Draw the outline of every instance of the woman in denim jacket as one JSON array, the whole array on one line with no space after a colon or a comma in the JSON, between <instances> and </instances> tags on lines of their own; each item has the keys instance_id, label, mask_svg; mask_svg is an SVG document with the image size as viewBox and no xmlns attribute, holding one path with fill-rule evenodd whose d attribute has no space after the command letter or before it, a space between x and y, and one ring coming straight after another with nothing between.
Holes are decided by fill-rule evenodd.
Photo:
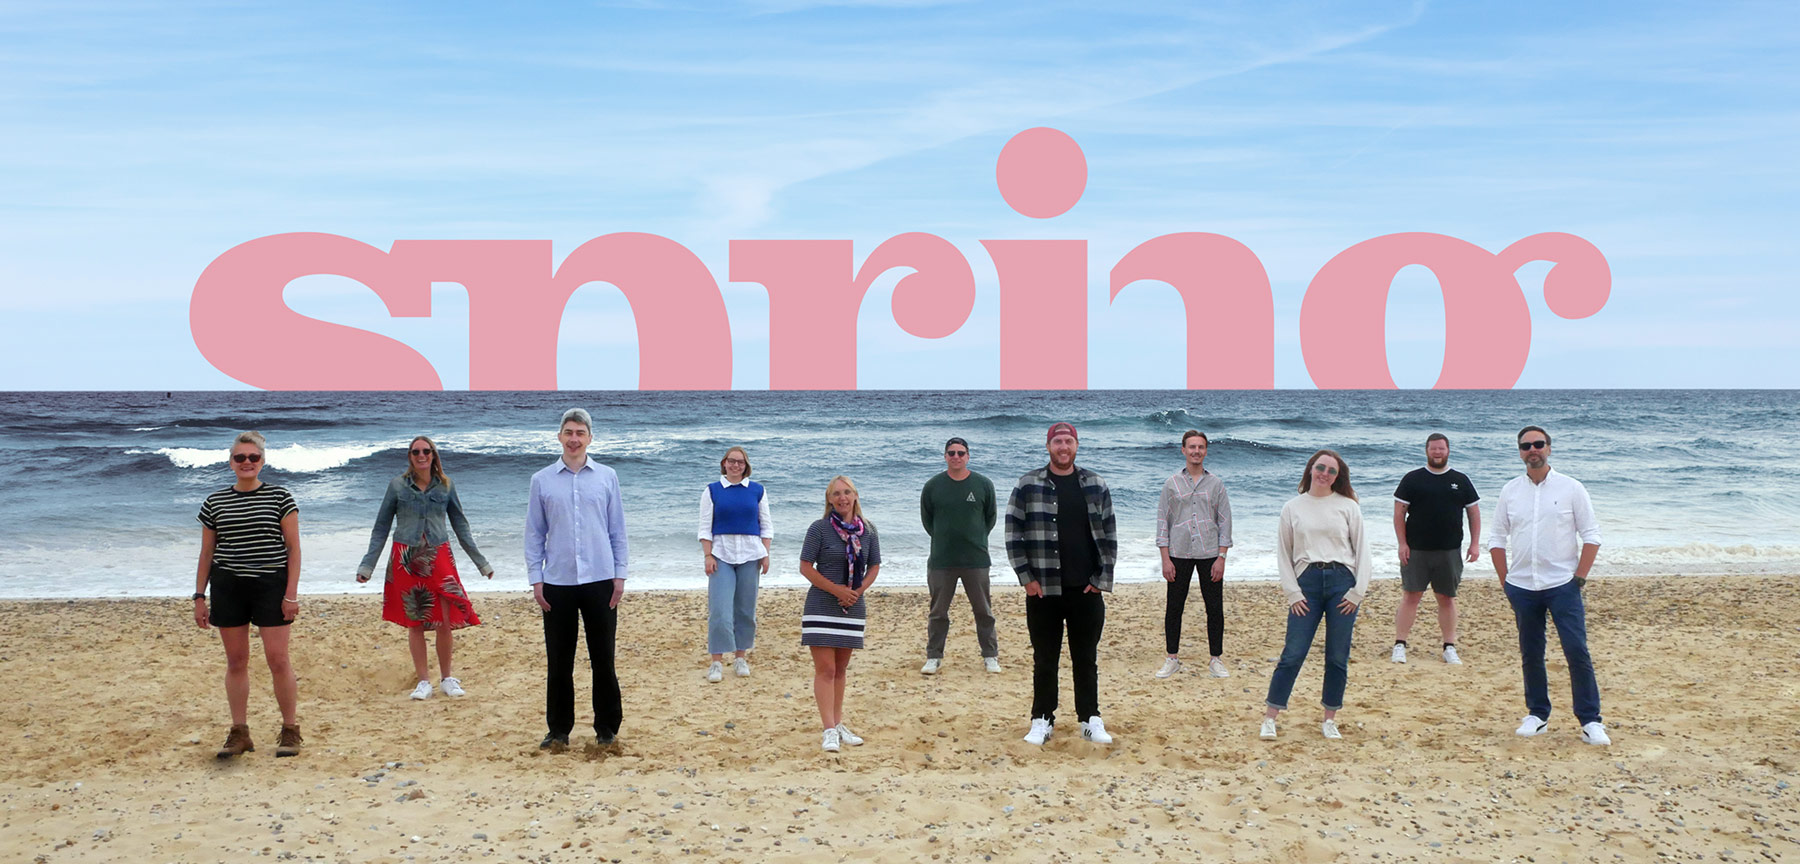
<instances>
[{"instance_id":1,"label":"woman in denim jacket","mask_svg":"<svg viewBox=\"0 0 1800 864\"><path fill-rule=\"evenodd\" d=\"M384 586L383 618L408 628L410 650L418 683L410 695L413 700L427 700L432 694L424 632L434 629L442 690L447 696L460 697L466 694L452 670L453 631L481 623L458 576L448 541L451 529L480 572L491 580L494 571L476 546L453 482L444 474L436 445L429 437L418 436L409 445L409 469L389 482L371 536L370 544L358 570L357 581L368 582L391 527L394 538Z\"/></svg>"}]
</instances>

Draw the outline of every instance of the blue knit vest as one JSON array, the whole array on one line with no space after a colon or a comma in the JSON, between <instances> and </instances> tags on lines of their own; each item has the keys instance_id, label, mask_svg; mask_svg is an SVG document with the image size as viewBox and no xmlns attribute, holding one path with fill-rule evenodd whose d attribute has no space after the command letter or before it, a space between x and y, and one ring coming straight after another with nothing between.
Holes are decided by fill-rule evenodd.
<instances>
[{"instance_id":1,"label":"blue knit vest","mask_svg":"<svg viewBox=\"0 0 1800 864\"><path fill-rule=\"evenodd\" d=\"M717 535L741 535L760 536L759 505L763 497L763 487L752 480L745 485L726 485L722 482L716 481L709 486L713 509L712 534Z\"/></svg>"}]
</instances>

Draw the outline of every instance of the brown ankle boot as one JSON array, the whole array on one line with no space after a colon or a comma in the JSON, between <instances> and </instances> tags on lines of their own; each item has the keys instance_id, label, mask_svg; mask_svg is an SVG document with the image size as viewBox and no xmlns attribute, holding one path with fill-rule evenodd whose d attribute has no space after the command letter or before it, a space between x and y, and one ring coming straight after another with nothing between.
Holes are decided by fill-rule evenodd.
<instances>
[{"instance_id":1,"label":"brown ankle boot","mask_svg":"<svg viewBox=\"0 0 1800 864\"><path fill-rule=\"evenodd\" d=\"M240 724L231 726L226 740L217 753L217 758L223 759L237 756L255 749L251 739L249 730L247 725Z\"/></svg>"},{"instance_id":2,"label":"brown ankle boot","mask_svg":"<svg viewBox=\"0 0 1800 864\"><path fill-rule=\"evenodd\" d=\"M303 741L298 725L282 726L279 735L276 757L290 757L298 755Z\"/></svg>"}]
</instances>

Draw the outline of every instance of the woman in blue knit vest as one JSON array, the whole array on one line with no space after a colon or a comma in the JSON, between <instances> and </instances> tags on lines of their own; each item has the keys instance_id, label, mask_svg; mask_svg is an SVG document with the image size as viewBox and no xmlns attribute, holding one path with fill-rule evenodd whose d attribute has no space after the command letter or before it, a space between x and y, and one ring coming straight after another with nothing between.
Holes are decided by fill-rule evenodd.
<instances>
[{"instance_id":1,"label":"woman in blue knit vest","mask_svg":"<svg viewBox=\"0 0 1800 864\"><path fill-rule=\"evenodd\" d=\"M720 463L721 479L705 487L701 496L698 538L703 552L708 584L708 651L712 654L706 680L716 683L723 679L723 654L735 653L734 670L739 678L751 674L745 653L754 646L756 599L760 575L768 573L772 526L768 501L763 486L748 479L752 471L745 449L735 446L727 450Z\"/></svg>"}]
</instances>

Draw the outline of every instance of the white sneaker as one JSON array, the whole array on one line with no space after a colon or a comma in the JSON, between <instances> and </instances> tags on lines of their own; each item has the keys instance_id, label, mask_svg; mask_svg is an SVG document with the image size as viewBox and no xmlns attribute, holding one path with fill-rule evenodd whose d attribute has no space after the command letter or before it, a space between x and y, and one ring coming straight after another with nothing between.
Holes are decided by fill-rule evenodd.
<instances>
[{"instance_id":1,"label":"white sneaker","mask_svg":"<svg viewBox=\"0 0 1800 864\"><path fill-rule=\"evenodd\" d=\"M721 681L723 676L723 664L719 661L713 661L708 668L706 676L707 681L713 683L717 683Z\"/></svg>"},{"instance_id":2,"label":"white sneaker","mask_svg":"<svg viewBox=\"0 0 1800 864\"><path fill-rule=\"evenodd\" d=\"M940 658L928 658L920 670L923 675L935 675L939 673L941 662Z\"/></svg>"},{"instance_id":3,"label":"white sneaker","mask_svg":"<svg viewBox=\"0 0 1800 864\"><path fill-rule=\"evenodd\" d=\"M851 731L844 723L840 722L835 728L840 740L844 743L853 746L860 746L864 743L864 739Z\"/></svg>"},{"instance_id":4,"label":"white sneaker","mask_svg":"<svg viewBox=\"0 0 1800 864\"><path fill-rule=\"evenodd\" d=\"M835 753L840 751L840 733L838 728L834 728L823 730L821 747L823 751Z\"/></svg>"},{"instance_id":5,"label":"white sneaker","mask_svg":"<svg viewBox=\"0 0 1800 864\"><path fill-rule=\"evenodd\" d=\"M1221 659L1215 657L1210 660L1209 665L1210 674L1215 678L1225 678L1230 677L1230 673L1226 666Z\"/></svg>"},{"instance_id":6,"label":"white sneaker","mask_svg":"<svg viewBox=\"0 0 1800 864\"><path fill-rule=\"evenodd\" d=\"M1182 665L1178 658L1172 657L1168 657L1162 666L1155 674L1155 678L1160 679L1165 679L1170 677L1182 668Z\"/></svg>"},{"instance_id":7,"label":"white sneaker","mask_svg":"<svg viewBox=\"0 0 1800 864\"><path fill-rule=\"evenodd\" d=\"M1581 737L1584 743L1600 746L1609 746L1611 742L1603 723L1599 721L1595 721L1584 724L1581 729Z\"/></svg>"},{"instance_id":8,"label":"white sneaker","mask_svg":"<svg viewBox=\"0 0 1800 864\"><path fill-rule=\"evenodd\" d=\"M1087 721L1081 724L1081 734L1084 739L1099 744L1112 744L1114 739L1105 729L1101 717L1097 715L1092 717Z\"/></svg>"},{"instance_id":9,"label":"white sneaker","mask_svg":"<svg viewBox=\"0 0 1800 864\"><path fill-rule=\"evenodd\" d=\"M739 657L734 660L733 666L735 675L739 677L749 677L751 673L750 667L745 657Z\"/></svg>"},{"instance_id":10,"label":"white sneaker","mask_svg":"<svg viewBox=\"0 0 1800 864\"><path fill-rule=\"evenodd\" d=\"M1547 730L1548 725L1546 721L1533 715L1528 715L1521 719L1521 724L1517 729L1515 734L1524 737L1530 737L1538 735Z\"/></svg>"},{"instance_id":11,"label":"white sneaker","mask_svg":"<svg viewBox=\"0 0 1800 864\"><path fill-rule=\"evenodd\" d=\"M997 657L985 657L984 662L985 670L989 673L999 673L1003 671Z\"/></svg>"},{"instance_id":12,"label":"white sneaker","mask_svg":"<svg viewBox=\"0 0 1800 864\"><path fill-rule=\"evenodd\" d=\"M1051 722L1043 718L1034 718L1031 722L1030 730L1023 739L1027 743L1041 746L1051 737L1053 726Z\"/></svg>"},{"instance_id":13,"label":"white sneaker","mask_svg":"<svg viewBox=\"0 0 1800 864\"><path fill-rule=\"evenodd\" d=\"M1321 729L1324 738L1334 740L1340 740L1342 737L1337 725L1333 719L1328 719L1323 721Z\"/></svg>"},{"instance_id":14,"label":"white sneaker","mask_svg":"<svg viewBox=\"0 0 1800 864\"><path fill-rule=\"evenodd\" d=\"M1458 654L1454 645L1448 645L1443 648L1442 658L1446 664L1457 665L1462 665L1462 662Z\"/></svg>"},{"instance_id":15,"label":"white sneaker","mask_svg":"<svg viewBox=\"0 0 1800 864\"><path fill-rule=\"evenodd\" d=\"M1277 736L1277 732L1275 719L1266 717L1262 721L1259 733L1260 738L1266 740L1274 740Z\"/></svg>"},{"instance_id":16,"label":"white sneaker","mask_svg":"<svg viewBox=\"0 0 1800 864\"><path fill-rule=\"evenodd\" d=\"M427 680L420 680L410 695L411 700L421 701L429 699L433 693L433 685Z\"/></svg>"},{"instance_id":17,"label":"white sneaker","mask_svg":"<svg viewBox=\"0 0 1800 864\"><path fill-rule=\"evenodd\" d=\"M465 696L466 692L462 687L459 680L455 677L445 677L440 681L440 686L444 695L454 698L461 698Z\"/></svg>"},{"instance_id":18,"label":"white sneaker","mask_svg":"<svg viewBox=\"0 0 1800 864\"><path fill-rule=\"evenodd\" d=\"M1393 647L1391 657L1391 662L1399 664L1403 664L1407 662L1406 653L1406 645L1397 642Z\"/></svg>"}]
</instances>

